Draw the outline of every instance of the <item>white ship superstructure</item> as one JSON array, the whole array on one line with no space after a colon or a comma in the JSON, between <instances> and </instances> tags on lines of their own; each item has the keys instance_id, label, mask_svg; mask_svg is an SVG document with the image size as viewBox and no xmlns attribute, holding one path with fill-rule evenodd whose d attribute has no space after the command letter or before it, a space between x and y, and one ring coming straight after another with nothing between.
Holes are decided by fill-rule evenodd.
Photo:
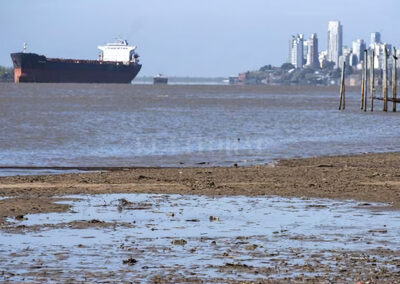
<instances>
[{"instance_id":1,"label":"white ship superstructure","mask_svg":"<svg viewBox=\"0 0 400 284\"><path fill-rule=\"evenodd\" d=\"M137 62L139 57L135 52L136 46L129 46L127 41L125 40L119 40L119 41L112 43L108 43L104 46L98 46L98 47L102 52L100 55L100 60L102 61L121 62L128 63L133 62Z\"/></svg>"}]
</instances>

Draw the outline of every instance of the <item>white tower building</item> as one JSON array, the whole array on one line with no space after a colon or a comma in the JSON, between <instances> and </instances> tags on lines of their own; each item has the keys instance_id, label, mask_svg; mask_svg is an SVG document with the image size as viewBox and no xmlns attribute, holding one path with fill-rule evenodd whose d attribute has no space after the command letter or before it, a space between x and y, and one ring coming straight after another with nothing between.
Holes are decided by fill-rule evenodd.
<instances>
[{"instance_id":1,"label":"white tower building","mask_svg":"<svg viewBox=\"0 0 400 284\"><path fill-rule=\"evenodd\" d=\"M392 49L392 45L384 43L376 43L373 45L373 49L375 53L374 65L375 69L382 69L384 65L384 58L385 50L386 48L388 52L387 53L389 57L388 59L390 59L390 57Z\"/></svg>"},{"instance_id":2,"label":"white tower building","mask_svg":"<svg viewBox=\"0 0 400 284\"><path fill-rule=\"evenodd\" d=\"M371 32L370 42L370 46L374 46L373 45L382 43L381 40L381 34L378 32L373 32L372 34Z\"/></svg>"},{"instance_id":3,"label":"white tower building","mask_svg":"<svg viewBox=\"0 0 400 284\"><path fill-rule=\"evenodd\" d=\"M364 60L364 50L366 49L366 45L364 41L365 40L359 39L355 40L357 41L353 41L352 46L353 54L356 56L357 62L356 64Z\"/></svg>"},{"instance_id":4,"label":"white tower building","mask_svg":"<svg viewBox=\"0 0 400 284\"><path fill-rule=\"evenodd\" d=\"M319 61L318 42L317 34L315 33L311 35L310 39L308 39L308 45L307 62L307 66L309 66L313 68L317 68L320 66Z\"/></svg>"},{"instance_id":5,"label":"white tower building","mask_svg":"<svg viewBox=\"0 0 400 284\"><path fill-rule=\"evenodd\" d=\"M343 28L339 21L330 21L328 27L328 45L327 43L328 51L328 61L330 61L335 63L335 67L338 68L339 62L339 58L342 54L343 34Z\"/></svg>"},{"instance_id":6,"label":"white tower building","mask_svg":"<svg viewBox=\"0 0 400 284\"><path fill-rule=\"evenodd\" d=\"M296 68L301 68L303 67L304 55L304 39L302 34L295 36L292 37L291 45L292 43L291 50L291 64Z\"/></svg>"}]
</instances>

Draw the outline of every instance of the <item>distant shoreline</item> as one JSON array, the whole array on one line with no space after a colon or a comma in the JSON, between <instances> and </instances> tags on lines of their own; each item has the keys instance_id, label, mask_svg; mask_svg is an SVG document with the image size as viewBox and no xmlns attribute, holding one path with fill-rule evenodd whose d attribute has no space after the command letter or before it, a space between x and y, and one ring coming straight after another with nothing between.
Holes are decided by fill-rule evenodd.
<instances>
[{"instance_id":1,"label":"distant shoreline","mask_svg":"<svg viewBox=\"0 0 400 284\"><path fill-rule=\"evenodd\" d=\"M279 94L280 93L287 93L303 91L312 92L339 92L339 86L333 85L325 86L327 85L265 85L261 84L255 85L242 85L216 84L209 82L211 84L203 83L195 83L197 82L187 83L179 82L166 85L156 85L156 86L151 83L142 82L138 81L134 81L131 85L141 86L149 88L182 88L186 86L194 87L203 87L207 85L213 86L217 88L225 88L233 90L239 90L241 91L246 90L257 91L265 93L275 92ZM106 86L113 85L127 85L125 84L108 84L92 83L88 84L82 83L21 83L15 85L23 86L38 85L36 84L45 85L54 85L54 84L62 86L65 85L79 85L85 86L96 85L102 85ZM346 86L346 91L349 92L359 91L361 87L357 86ZM9 84L16 84L11 81L0 81L0 83Z\"/></svg>"}]
</instances>

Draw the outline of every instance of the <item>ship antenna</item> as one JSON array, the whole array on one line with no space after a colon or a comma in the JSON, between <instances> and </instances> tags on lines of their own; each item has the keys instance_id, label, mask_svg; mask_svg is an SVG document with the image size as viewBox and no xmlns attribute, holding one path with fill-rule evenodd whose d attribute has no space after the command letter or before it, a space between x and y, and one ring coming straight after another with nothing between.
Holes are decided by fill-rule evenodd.
<instances>
[{"instance_id":1,"label":"ship antenna","mask_svg":"<svg viewBox=\"0 0 400 284\"><path fill-rule=\"evenodd\" d=\"M126 40L123 40L122 34L119 34L116 38L117 42L122 43Z\"/></svg>"},{"instance_id":2,"label":"ship antenna","mask_svg":"<svg viewBox=\"0 0 400 284\"><path fill-rule=\"evenodd\" d=\"M23 53L26 53L27 45L24 41L23 49Z\"/></svg>"}]
</instances>

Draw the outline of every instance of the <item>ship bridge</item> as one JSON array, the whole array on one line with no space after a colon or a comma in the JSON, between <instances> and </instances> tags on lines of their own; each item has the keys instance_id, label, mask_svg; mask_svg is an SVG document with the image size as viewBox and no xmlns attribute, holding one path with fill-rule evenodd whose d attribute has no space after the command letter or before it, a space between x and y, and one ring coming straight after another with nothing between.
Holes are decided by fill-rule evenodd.
<instances>
[{"instance_id":1,"label":"ship bridge","mask_svg":"<svg viewBox=\"0 0 400 284\"><path fill-rule=\"evenodd\" d=\"M100 60L104 61L121 62L136 62L138 56L137 56L135 52L136 46L129 46L127 41L125 40L121 40L113 43L108 43L104 46L98 46L98 48L103 52L100 56Z\"/></svg>"}]
</instances>

